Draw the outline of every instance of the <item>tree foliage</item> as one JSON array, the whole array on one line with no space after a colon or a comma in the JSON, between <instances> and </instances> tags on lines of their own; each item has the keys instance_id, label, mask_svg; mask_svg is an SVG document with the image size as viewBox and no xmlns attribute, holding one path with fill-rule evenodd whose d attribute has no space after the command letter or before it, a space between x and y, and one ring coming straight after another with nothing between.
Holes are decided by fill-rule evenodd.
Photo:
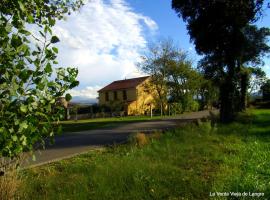
<instances>
[{"instance_id":1,"label":"tree foliage","mask_svg":"<svg viewBox=\"0 0 270 200\"><path fill-rule=\"evenodd\" d=\"M142 71L152 76L150 82L157 94L156 96L157 106L163 105L163 112L167 112L165 108L168 108L168 103L170 104L173 113L177 112L177 113L185 111L197 110L199 109L199 100L202 105L200 107L203 108L214 102L209 99L215 96L211 94L215 92L213 85L202 76L202 74L193 67L191 59L189 59L188 54L177 47L172 40L161 40L156 43L151 45L149 49L145 54L142 61L139 65Z\"/></svg>"},{"instance_id":2,"label":"tree foliage","mask_svg":"<svg viewBox=\"0 0 270 200\"><path fill-rule=\"evenodd\" d=\"M167 83L168 71L168 67L170 64L172 60L176 59L177 55L177 53L175 52L173 44L171 40L161 40L163 41L159 41L156 43L152 43L149 47L148 49L142 57L142 61L139 65L140 69L144 72L151 75L151 84L157 95L156 98L157 106L161 108L161 114L163 114L165 108L167 103L168 90Z\"/></svg>"},{"instance_id":3,"label":"tree foliage","mask_svg":"<svg viewBox=\"0 0 270 200\"><path fill-rule=\"evenodd\" d=\"M239 110L238 105L235 101L241 92L242 97L246 92L246 82L240 82L245 80L245 75L241 71L241 67L245 64L252 62L257 64L260 60L261 56L270 51L266 39L270 34L269 29L265 28L258 28L252 24L261 16L262 12L263 0L246 0L242 1L226 0L222 1L208 0L189 1L185 0L172 0L172 6L180 17L187 23L187 28L192 42L194 42L197 53L204 56L200 63L203 66L206 76L215 80L219 86L220 94L221 108L220 113L221 121L225 122L229 122L233 120L235 112ZM239 92L238 85L243 89Z\"/></svg>"},{"instance_id":4,"label":"tree foliage","mask_svg":"<svg viewBox=\"0 0 270 200\"><path fill-rule=\"evenodd\" d=\"M267 80L266 74L261 68L255 67L252 67L248 68L250 72L249 87L248 92L250 97L253 93L254 93L259 91L260 89Z\"/></svg>"},{"instance_id":5,"label":"tree foliage","mask_svg":"<svg viewBox=\"0 0 270 200\"><path fill-rule=\"evenodd\" d=\"M198 110L198 104L194 99L194 98L198 93L199 89L200 89L203 78L192 66L192 62L188 57L187 53L182 51L178 51L178 57L176 60L172 60L169 65L168 68L168 72L167 83L169 90L169 98L170 102L179 103L180 103L183 111Z\"/></svg>"},{"instance_id":6,"label":"tree foliage","mask_svg":"<svg viewBox=\"0 0 270 200\"><path fill-rule=\"evenodd\" d=\"M16 1L6 0L2 0L0 6L0 157L15 157L24 151L31 150L37 142L42 142L44 138L54 135L55 125L53 122L59 121L63 114L63 108L57 106L57 99L66 93L67 90L73 88L79 84L76 78L79 71L75 68L54 68L58 51L54 44L60 41L53 33L52 28L55 24L56 20L62 19L65 14L80 7L83 2L68 0L63 1L49 0L20 0ZM66 94L66 99L70 100L71 96Z\"/></svg>"}]
</instances>

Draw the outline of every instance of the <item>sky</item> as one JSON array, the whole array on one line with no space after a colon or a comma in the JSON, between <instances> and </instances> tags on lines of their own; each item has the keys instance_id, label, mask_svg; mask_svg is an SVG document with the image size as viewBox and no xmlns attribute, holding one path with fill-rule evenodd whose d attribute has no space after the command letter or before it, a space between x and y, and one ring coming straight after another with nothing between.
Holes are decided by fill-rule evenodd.
<instances>
[{"instance_id":1,"label":"sky","mask_svg":"<svg viewBox=\"0 0 270 200\"><path fill-rule=\"evenodd\" d=\"M74 99L96 99L98 90L115 80L138 77L145 75L137 69L137 65L143 52L147 49L147 45L160 39L170 38L182 49L188 52L195 65L200 57L195 53L194 45L190 42L185 23L176 14L171 8L171 0L92 0L86 2L84 6L78 11L66 17L65 20L58 21L53 31L59 36L60 40L58 44L59 51L58 58L60 66L68 67L70 66L77 67L79 71L78 79L81 83L78 87L70 91ZM268 9L263 19L257 23L259 27L263 26L270 27L270 9ZM266 57L264 69L270 78L270 59Z\"/></svg>"}]
</instances>

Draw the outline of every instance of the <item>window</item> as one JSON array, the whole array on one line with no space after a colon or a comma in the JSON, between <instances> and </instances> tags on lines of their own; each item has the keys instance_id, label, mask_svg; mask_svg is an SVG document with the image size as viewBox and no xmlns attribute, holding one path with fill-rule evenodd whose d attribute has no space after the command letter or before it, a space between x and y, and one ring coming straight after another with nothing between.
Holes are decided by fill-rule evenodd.
<instances>
[{"instance_id":1,"label":"window","mask_svg":"<svg viewBox=\"0 0 270 200\"><path fill-rule=\"evenodd\" d=\"M117 91L114 91L114 100L115 100L119 99L117 97Z\"/></svg>"},{"instance_id":2,"label":"window","mask_svg":"<svg viewBox=\"0 0 270 200\"><path fill-rule=\"evenodd\" d=\"M127 94L125 89L123 92L123 100L127 100Z\"/></svg>"},{"instance_id":3,"label":"window","mask_svg":"<svg viewBox=\"0 0 270 200\"><path fill-rule=\"evenodd\" d=\"M105 101L109 101L109 93L107 91L105 94Z\"/></svg>"}]
</instances>

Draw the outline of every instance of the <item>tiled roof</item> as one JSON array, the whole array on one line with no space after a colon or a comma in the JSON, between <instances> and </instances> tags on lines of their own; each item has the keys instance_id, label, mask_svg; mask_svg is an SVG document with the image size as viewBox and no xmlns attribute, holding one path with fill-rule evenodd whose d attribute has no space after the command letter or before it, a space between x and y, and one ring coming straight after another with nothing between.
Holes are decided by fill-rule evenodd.
<instances>
[{"instance_id":1,"label":"tiled roof","mask_svg":"<svg viewBox=\"0 0 270 200\"><path fill-rule=\"evenodd\" d=\"M115 81L106 86L98 91L99 92L106 91L117 90L130 88L134 88L144 81L148 78L150 77L148 76L144 76L146 77L142 77L129 79Z\"/></svg>"}]
</instances>

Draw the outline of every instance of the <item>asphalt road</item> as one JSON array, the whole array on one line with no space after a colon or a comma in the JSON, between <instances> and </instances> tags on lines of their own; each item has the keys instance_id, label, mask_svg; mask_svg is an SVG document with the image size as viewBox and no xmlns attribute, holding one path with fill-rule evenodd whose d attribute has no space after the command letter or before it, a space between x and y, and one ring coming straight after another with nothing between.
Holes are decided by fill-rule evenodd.
<instances>
[{"instance_id":1,"label":"asphalt road","mask_svg":"<svg viewBox=\"0 0 270 200\"><path fill-rule=\"evenodd\" d=\"M64 133L60 136L56 136L54 145L47 145L46 150L38 150L34 152L36 159L34 162L31 155L26 154L22 165L25 167L34 166L40 165L74 156L82 153L90 151L92 149L101 148L107 145L117 144L126 142L131 134L141 132L146 133L150 133L158 130L159 131L167 130L198 119L209 116L209 111L201 111L180 115L175 117L165 118L160 120L141 122L136 122L125 124L120 125L111 129L103 129L84 131L69 133Z\"/></svg>"}]
</instances>

